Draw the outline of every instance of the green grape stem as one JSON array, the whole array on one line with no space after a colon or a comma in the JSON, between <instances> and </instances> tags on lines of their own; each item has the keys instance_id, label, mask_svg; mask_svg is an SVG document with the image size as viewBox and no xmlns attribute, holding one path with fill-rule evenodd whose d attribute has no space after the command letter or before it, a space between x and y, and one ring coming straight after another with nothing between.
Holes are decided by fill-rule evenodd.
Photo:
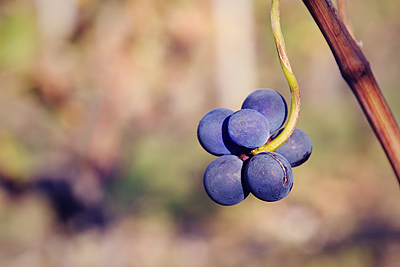
<instances>
[{"instance_id":1,"label":"green grape stem","mask_svg":"<svg viewBox=\"0 0 400 267\"><path fill-rule=\"evenodd\" d=\"M272 0L271 17L271 24L276 46L281 66L284 74L288 82L290 88L291 96L290 112L288 120L285 127L279 135L274 139L268 142L264 145L252 151L253 155L263 152L270 151L274 151L280 147L290 137L294 130L296 126L298 120L300 109L300 93L298 84L292 69L287 55L285 43L281 29L280 20L280 0Z\"/></svg>"}]
</instances>

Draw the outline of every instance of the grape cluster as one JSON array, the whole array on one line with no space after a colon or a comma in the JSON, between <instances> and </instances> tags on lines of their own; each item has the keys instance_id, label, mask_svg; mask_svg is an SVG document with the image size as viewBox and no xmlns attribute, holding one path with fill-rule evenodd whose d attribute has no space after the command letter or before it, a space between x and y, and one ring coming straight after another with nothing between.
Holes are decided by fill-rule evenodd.
<instances>
[{"instance_id":1,"label":"grape cluster","mask_svg":"<svg viewBox=\"0 0 400 267\"><path fill-rule=\"evenodd\" d=\"M209 153L218 157L209 164L205 171L203 183L207 195L214 201L219 204L228 206L237 204L244 200L251 192L255 197L268 202L278 201L288 195L293 185L293 175L292 168L301 165L310 157L312 149L311 140L305 132L297 128L285 143L273 152L263 152L253 155L252 151L277 137L282 130L281 128L287 119L287 105L284 97L275 90L263 88L253 92L245 99L240 110L235 112L225 108L216 108L206 113L199 123L197 130L197 137L202 147Z\"/></svg>"}]
</instances>

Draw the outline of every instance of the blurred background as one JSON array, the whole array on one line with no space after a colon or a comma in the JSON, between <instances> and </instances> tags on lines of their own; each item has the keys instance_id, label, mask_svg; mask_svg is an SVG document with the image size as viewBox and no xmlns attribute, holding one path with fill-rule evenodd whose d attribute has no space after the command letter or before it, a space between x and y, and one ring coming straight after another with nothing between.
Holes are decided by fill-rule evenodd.
<instances>
[{"instance_id":1,"label":"blurred background","mask_svg":"<svg viewBox=\"0 0 400 267\"><path fill-rule=\"evenodd\" d=\"M327 44L301 1L287 0L281 2L282 26L290 59L302 91L302 108L298 127L307 132L313 142L313 152L308 162L294 169L294 187L288 197L276 203L264 203L250 195L244 202L232 207L222 207L212 202L205 194L202 184L203 171L214 158L201 148L196 137L197 124L205 113L218 106L238 110L245 97L254 90L264 87L276 89L290 101L289 89L279 65L270 27L270 0L211 0L201 1L167 0L2 0L0 7L0 266L174 266L396 266L400 260L400 194L397 180L356 100L342 78ZM350 0L349 9L355 33L396 118L400 119L400 34L400 1Z\"/></svg>"}]
</instances>

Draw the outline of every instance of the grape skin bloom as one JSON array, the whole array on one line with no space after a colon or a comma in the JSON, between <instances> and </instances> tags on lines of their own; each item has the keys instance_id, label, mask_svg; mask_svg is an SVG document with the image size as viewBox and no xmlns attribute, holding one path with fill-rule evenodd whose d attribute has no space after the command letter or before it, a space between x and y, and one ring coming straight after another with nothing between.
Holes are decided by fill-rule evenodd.
<instances>
[{"instance_id":1,"label":"grape skin bloom","mask_svg":"<svg viewBox=\"0 0 400 267\"><path fill-rule=\"evenodd\" d=\"M263 88L255 91L248 95L244 101L242 105L242 109L252 109L256 110L265 116L269 124L271 133L276 131L283 125L286 120L287 116L287 105L285 100L283 96L278 92L272 89Z\"/></svg>"},{"instance_id":2,"label":"grape skin bloom","mask_svg":"<svg viewBox=\"0 0 400 267\"><path fill-rule=\"evenodd\" d=\"M287 141L278 148L275 152L281 155L286 158L292 167L296 167L299 166L308 160L312 152L312 144L311 140L307 134L300 129L296 128L292 134Z\"/></svg>"},{"instance_id":3,"label":"grape skin bloom","mask_svg":"<svg viewBox=\"0 0 400 267\"><path fill-rule=\"evenodd\" d=\"M206 193L212 200L221 205L229 206L237 204L243 201L249 194L249 192L246 186L242 181L242 173L243 161L235 155L224 155L213 160L206 169L204 176L203 183Z\"/></svg>"},{"instance_id":4,"label":"grape skin bloom","mask_svg":"<svg viewBox=\"0 0 400 267\"><path fill-rule=\"evenodd\" d=\"M224 108L217 108L212 110L205 114L199 123L197 131L197 136L200 143L203 148L208 152L216 156L231 154L230 150L226 146L223 139L223 135L222 131L224 120L235 112L231 110Z\"/></svg>"},{"instance_id":5,"label":"grape skin bloom","mask_svg":"<svg viewBox=\"0 0 400 267\"><path fill-rule=\"evenodd\" d=\"M230 138L233 142L239 146L253 149L261 146L265 144L268 140L270 135L270 131L268 122L264 116L256 110L250 109L241 109L230 116L227 123L227 131Z\"/></svg>"},{"instance_id":6,"label":"grape skin bloom","mask_svg":"<svg viewBox=\"0 0 400 267\"><path fill-rule=\"evenodd\" d=\"M280 200L287 196L291 190L293 185L293 173L290 164L284 157L277 153L271 152L262 152L252 157L246 165L244 173L245 180L251 193L256 197L263 201L272 202Z\"/></svg>"}]
</instances>

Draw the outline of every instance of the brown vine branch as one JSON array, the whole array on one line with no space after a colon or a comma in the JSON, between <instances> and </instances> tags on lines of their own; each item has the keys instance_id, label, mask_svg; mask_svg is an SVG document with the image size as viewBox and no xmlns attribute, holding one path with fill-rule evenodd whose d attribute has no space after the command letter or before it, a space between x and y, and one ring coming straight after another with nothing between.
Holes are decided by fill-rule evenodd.
<instances>
[{"instance_id":1,"label":"brown vine branch","mask_svg":"<svg viewBox=\"0 0 400 267\"><path fill-rule=\"evenodd\" d=\"M345 25L338 14L336 9L330 0L302 0L306 6L320 29L332 51L343 77L351 88L364 112L364 113L381 144L390 162L400 184L400 130L386 101L371 70L370 65L359 46L348 31Z\"/></svg>"},{"instance_id":2,"label":"brown vine branch","mask_svg":"<svg viewBox=\"0 0 400 267\"><path fill-rule=\"evenodd\" d=\"M337 0L338 11L341 18L344 24L346 25L347 29L352 37L355 38L354 32L352 26L352 25L348 12L347 4L347 0Z\"/></svg>"}]
</instances>

